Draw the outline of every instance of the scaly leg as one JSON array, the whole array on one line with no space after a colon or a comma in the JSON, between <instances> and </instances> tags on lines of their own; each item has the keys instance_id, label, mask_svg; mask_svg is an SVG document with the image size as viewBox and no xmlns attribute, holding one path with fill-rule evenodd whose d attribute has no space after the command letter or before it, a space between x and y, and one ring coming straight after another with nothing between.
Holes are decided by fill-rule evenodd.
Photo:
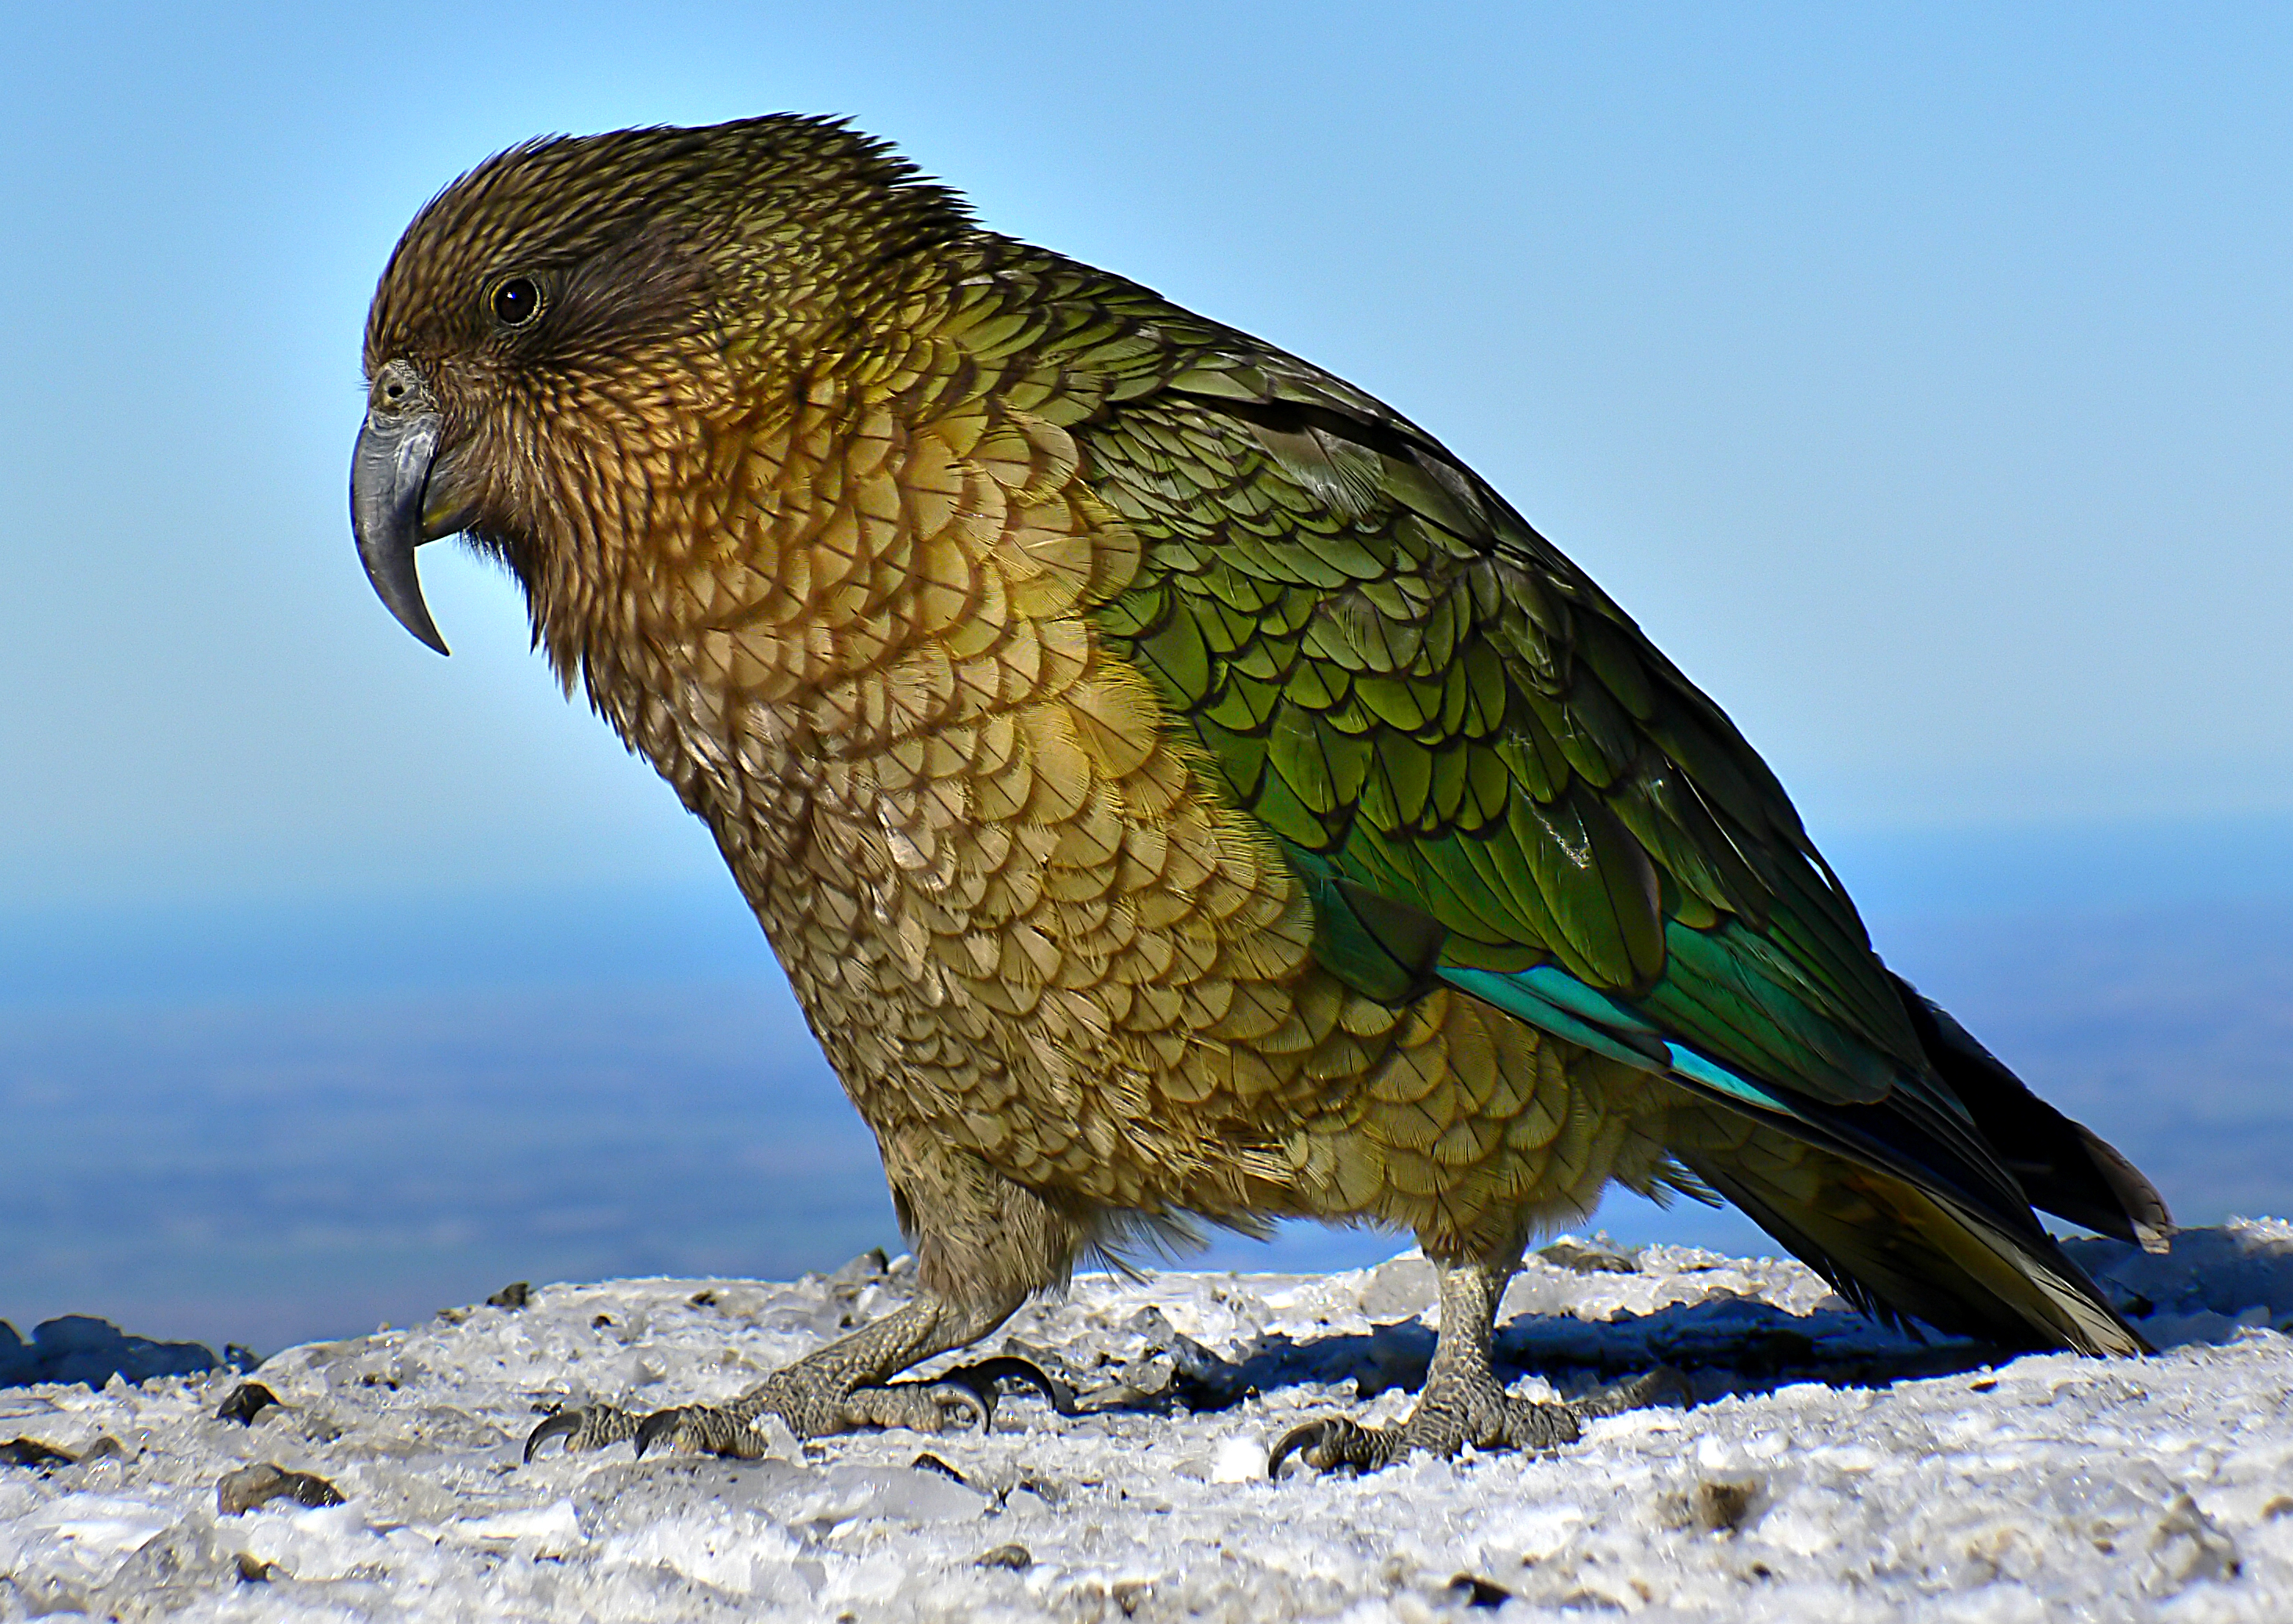
<instances>
[{"instance_id":1,"label":"scaly leg","mask_svg":"<svg viewBox=\"0 0 2293 1624\"><path fill-rule=\"evenodd\" d=\"M985 1426L989 1405L980 1388L958 1381L892 1383L890 1377L933 1355L976 1341L1007 1319L1020 1299L969 1307L923 1294L886 1316L781 1370L725 1405L676 1407L641 1417L607 1404L563 1411L539 1424L524 1449L528 1461L548 1438L563 1436L569 1450L586 1450L634 1438L640 1457L652 1445L750 1458L761 1453L766 1441L749 1424L763 1414L777 1414L800 1439L871 1427L902 1426L935 1433L960 1426Z\"/></svg>"},{"instance_id":2,"label":"scaly leg","mask_svg":"<svg viewBox=\"0 0 2293 1624\"><path fill-rule=\"evenodd\" d=\"M920 1293L901 1308L777 1372L726 1405L677 1407L639 1417L612 1406L595 1406L554 1415L535 1429L525 1446L528 1460L551 1437L564 1437L569 1449L590 1449L633 1438L640 1455L655 1443L753 1458L765 1444L749 1422L766 1413L780 1415L798 1438L810 1438L868 1427L903 1426L928 1432L987 1423L996 1379L1008 1374L1033 1382L1065 1409L1065 1391L1024 1361L996 1360L936 1382L893 1382L890 1378L923 1360L976 1341L1004 1321L1032 1292L1064 1276L1086 1232L1074 1219L935 1133L912 1127L879 1133L896 1209L916 1241Z\"/></svg>"},{"instance_id":3,"label":"scaly leg","mask_svg":"<svg viewBox=\"0 0 2293 1624\"><path fill-rule=\"evenodd\" d=\"M1549 1450L1577 1441L1581 1420L1639 1407L1679 1388L1680 1378L1671 1371L1657 1370L1567 1405L1535 1402L1510 1397L1495 1378L1491 1345L1495 1312L1515 1264L1484 1262L1441 1265L1439 1276L1440 1327L1425 1386L1413 1413L1396 1427L1367 1428L1345 1417L1302 1424L1279 1441L1269 1460L1271 1476L1292 1453L1315 1469L1382 1467L1417 1449L1449 1457L1469 1443L1479 1449Z\"/></svg>"}]
</instances>

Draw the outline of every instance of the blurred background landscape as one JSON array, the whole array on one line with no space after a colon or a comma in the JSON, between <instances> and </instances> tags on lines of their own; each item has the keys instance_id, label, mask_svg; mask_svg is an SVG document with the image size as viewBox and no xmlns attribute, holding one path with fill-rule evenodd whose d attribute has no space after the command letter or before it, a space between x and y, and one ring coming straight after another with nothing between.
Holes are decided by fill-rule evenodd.
<instances>
[{"instance_id":1,"label":"blurred background landscape","mask_svg":"<svg viewBox=\"0 0 2293 1624\"><path fill-rule=\"evenodd\" d=\"M0 1313L22 1329L61 1312L101 1313L139 1333L274 1347L417 1319L509 1282L658 1273L788 1278L898 1240L873 1143L831 1077L730 884L649 894L463 900L419 911L266 909L20 922L0 966L0 1109L12 1144L0 1183ZM2248 823L2190 829L2168 849L2123 828L1849 842L1836 855L1887 958L1958 1015L2042 1094L2135 1157L2185 1224L2293 1209L2293 933L2281 896L2293 897L2293 829ZM1353 1267L1392 1255L1408 1238L1292 1224L1269 1245L1223 1235L1195 1266L1264 1270ZM1594 1221L1616 1237L1773 1254L1774 1244L1739 1215L1683 1205L1665 1211L1617 1192ZM2095 909L2076 877L2148 872L2112 909Z\"/></svg>"},{"instance_id":2,"label":"blurred background landscape","mask_svg":"<svg viewBox=\"0 0 2293 1624\"><path fill-rule=\"evenodd\" d=\"M1148 26L1122 8L701 3L174 8L101 1L16 16L0 80L0 1320L98 1313L138 1333L273 1346L468 1303L506 1282L658 1271L782 1275L895 1240L871 1142L831 1079L702 830L540 667L511 586L443 543L420 566L453 659L417 647L374 601L352 556L344 505L366 299L398 233L427 197L485 155L531 134L793 110L848 114L969 194L985 222L1126 274L1336 370L1445 439L1619 600L1768 756L1862 907L1880 950L2051 1097L2149 1168L2186 1222L2293 1208L2293 11L2262 4L1660 7L1164 4ZM1397 1240L1305 1230L1212 1248L1220 1266L1326 1266L1388 1254ZM1621 1201L1597 1219L1620 1238L1766 1248L1738 1218Z\"/></svg>"}]
</instances>

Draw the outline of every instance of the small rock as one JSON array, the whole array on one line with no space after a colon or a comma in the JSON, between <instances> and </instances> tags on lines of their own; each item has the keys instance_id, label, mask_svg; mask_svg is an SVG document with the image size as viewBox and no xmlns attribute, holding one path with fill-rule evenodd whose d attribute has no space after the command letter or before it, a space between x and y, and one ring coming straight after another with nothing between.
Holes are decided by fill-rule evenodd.
<instances>
[{"instance_id":1,"label":"small rock","mask_svg":"<svg viewBox=\"0 0 2293 1624\"><path fill-rule=\"evenodd\" d=\"M1065 1505L1070 1491L1058 1482L1031 1476L1019 1476L1014 1482L1008 1491L1013 1494L1025 1492L1033 1496L1048 1507L1056 1507Z\"/></svg>"},{"instance_id":2,"label":"small rock","mask_svg":"<svg viewBox=\"0 0 2293 1624\"><path fill-rule=\"evenodd\" d=\"M5 1321L0 1321L0 1386L27 1385L37 1379L34 1365L34 1357L13 1326Z\"/></svg>"},{"instance_id":3,"label":"small rock","mask_svg":"<svg viewBox=\"0 0 2293 1624\"><path fill-rule=\"evenodd\" d=\"M1094 1389L1078 1403L1082 1410L1157 1408L1173 1397L1196 1409L1219 1407L1238 1395L1242 1383L1239 1369L1176 1329L1159 1308L1149 1306L1132 1315L1122 1329L1140 1337L1144 1345L1138 1355L1119 1368L1111 1382ZM1007 1352L1017 1345L1007 1342Z\"/></svg>"},{"instance_id":4,"label":"small rock","mask_svg":"<svg viewBox=\"0 0 2293 1624\"><path fill-rule=\"evenodd\" d=\"M237 1515L277 1498L291 1498L307 1508L344 1504L344 1497L330 1483L312 1474L288 1471L272 1462L250 1466L227 1474L218 1484L217 1503L223 1515Z\"/></svg>"},{"instance_id":5,"label":"small rock","mask_svg":"<svg viewBox=\"0 0 2293 1624\"><path fill-rule=\"evenodd\" d=\"M1078 1401L1078 1407L1087 1414L1113 1410L1139 1410L1158 1408L1170 1397L1177 1379L1176 1365L1167 1353L1154 1353L1132 1361L1117 1369L1112 1381L1091 1391Z\"/></svg>"},{"instance_id":6,"label":"small rock","mask_svg":"<svg viewBox=\"0 0 2293 1624\"><path fill-rule=\"evenodd\" d=\"M236 1566L239 1580L243 1583L268 1583L281 1571L277 1563L264 1561L250 1554L242 1552L236 1555Z\"/></svg>"},{"instance_id":7,"label":"small rock","mask_svg":"<svg viewBox=\"0 0 2293 1624\"><path fill-rule=\"evenodd\" d=\"M967 1487L971 1486L963 1475L939 1457L928 1450L918 1454L910 1464L912 1468L937 1474Z\"/></svg>"},{"instance_id":8,"label":"small rock","mask_svg":"<svg viewBox=\"0 0 2293 1624\"><path fill-rule=\"evenodd\" d=\"M976 1565L984 1568L1025 1571L1033 1565L1032 1555L1025 1546L1014 1543L993 1547L977 1558Z\"/></svg>"},{"instance_id":9,"label":"small rock","mask_svg":"<svg viewBox=\"0 0 2293 1624\"><path fill-rule=\"evenodd\" d=\"M264 1409L280 1405L280 1402L272 1391L261 1383L243 1382L233 1389L216 1411L216 1419L247 1425Z\"/></svg>"},{"instance_id":10,"label":"small rock","mask_svg":"<svg viewBox=\"0 0 2293 1624\"><path fill-rule=\"evenodd\" d=\"M193 1343L167 1343L126 1335L108 1321L85 1315L66 1315L39 1324L28 1346L5 1322L0 1322L0 1386L77 1382L100 1390L116 1378L134 1385L158 1376L199 1374L213 1369L220 1362L206 1345Z\"/></svg>"},{"instance_id":11,"label":"small rock","mask_svg":"<svg viewBox=\"0 0 2293 1624\"><path fill-rule=\"evenodd\" d=\"M530 1282L520 1281L512 1282L485 1298L486 1305L512 1310L523 1309L529 1305L531 1292Z\"/></svg>"},{"instance_id":12,"label":"small rock","mask_svg":"<svg viewBox=\"0 0 2293 1624\"><path fill-rule=\"evenodd\" d=\"M1762 1486L1756 1478L1738 1480L1708 1480L1698 1483L1691 1497L1690 1510L1697 1525L1713 1532L1735 1532L1744 1524Z\"/></svg>"},{"instance_id":13,"label":"small rock","mask_svg":"<svg viewBox=\"0 0 2293 1624\"><path fill-rule=\"evenodd\" d=\"M889 1261L882 1248L871 1248L849 1260L827 1277L828 1281L834 1286L858 1287L885 1279L889 1272Z\"/></svg>"},{"instance_id":14,"label":"small rock","mask_svg":"<svg viewBox=\"0 0 2293 1624\"><path fill-rule=\"evenodd\" d=\"M39 1467L73 1464L77 1458L71 1453L30 1439L20 1437L0 1444L0 1464Z\"/></svg>"},{"instance_id":15,"label":"small rock","mask_svg":"<svg viewBox=\"0 0 2293 1624\"><path fill-rule=\"evenodd\" d=\"M1488 1609L1500 1608L1511 1598L1511 1592L1495 1583L1471 1574L1460 1572L1452 1580L1447 1587L1451 1598L1469 1607Z\"/></svg>"},{"instance_id":16,"label":"small rock","mask_svg":"<svg viewBox=\"0 0 2293 1624\"><path fill-rule=\"evenodd\" d=\"M2242 1569L2235 1541L2200 1509L2187 1492L2177 1495L2150 1539L2147 1566L2142 1588L2154 1597L2170 1595L2196 1581L2234 1578Z\"/></svg>"},{"instance_id":17,"label":"small rock","mask_svg":"<svg viewBox=\"0 0 2293 1624\"><path fill-rule=\"evenodd\" d=\"M1582 1274L1604 1273L1636 1273L1640 1272L1636 1258L1600 1243L1606 1237L1596 1237L1592 1245L1564 1238L1537 1251L1536 1256L1552 1265Z\"/></svg>"}]
</instances>

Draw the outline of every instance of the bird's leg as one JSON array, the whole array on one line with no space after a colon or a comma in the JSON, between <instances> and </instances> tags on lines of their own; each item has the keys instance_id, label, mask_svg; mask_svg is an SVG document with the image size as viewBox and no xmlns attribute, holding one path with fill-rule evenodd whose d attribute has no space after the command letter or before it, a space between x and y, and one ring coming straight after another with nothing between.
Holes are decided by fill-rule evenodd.
<instances>
[{"instance_id":1,"label":"bird's leg","mask_svg":"<svg viewBox=\"0 0 2293 1624\"><path fill-rule=\"evenodd\" d=\"M975 1342L1009 1317L1025 1294L984 1304L967 1305L926 1292L892 1313L772 1375L726 1405L676 1407L641 1417L608 1404L563 1411L545 1420L529 1437L524 1454L529 1461L548 1438L563 1436L569 1450L592 1449L633 1438L639 1456L653 1445L750 1458L762 1453L766 1440L750 1423L767 1413L780 1416L797 1437L808 1438L871 1427L903 1426L928 1433L987 1423L991 1402L978 1386L958 1380L894 1383L895 1374L939 1353Z\"/></svg>"},{"instance_id":2,"label":"bird's leg","mask_svg":"<svg viewBox=\"0 0 2293 1624\"><path fill-rule=\"evenodd\" d=\"M569 1449L587 1449L633 1438L641 1455L652 1444L752 1458L766 1446L751 1421L775 1413L800 1439L883 1426L935 1432L989 1420L995 1381L1009 1374L1037 1381L1062 1409L1063 1389L1024 1361L999 1360L936 1382L892 1382L893 1376L935 1354L973 1343L1003 1322L1032 1292L1064 1276L1087 1234L1076 1220L936 1132L909 1125L879 1133L895 1209L915 1244L920 1290L906 1305L774 1374L726 1405L671 1408L642 1418L607 1405L563 1412L537 1426L525 1447L528 1460L549 1437L565 1437Z\"/></svg>"},{"instance_id":3,"label":"bird's leg","mask_svg":"<svg viewBox=\"0 0 2293 1624\"><path fill-rule=\"evenodd\" d=\"M1479 1449L1549 1450L1577 1441L1581 1420L1635 1408L1657 1400L1679 1383L1670 1371L1653 1372L1568 1404L1544 1403L1511 1397L1495 1378L1491 1335L1495 1310L1515 1264L1510 1260L1441 1265L1438 1275L1441 1326L1420 1401L1407 1418L1394 1427L1368 1428L1345 1417L1325 1419L1295 1427L1278 1442L1270 1457L1269 1475L1292 1453L1315 1469L1381 1467L1418 1449L1449 1457L1469 1443Z\"/></svg>"}]
</instances>

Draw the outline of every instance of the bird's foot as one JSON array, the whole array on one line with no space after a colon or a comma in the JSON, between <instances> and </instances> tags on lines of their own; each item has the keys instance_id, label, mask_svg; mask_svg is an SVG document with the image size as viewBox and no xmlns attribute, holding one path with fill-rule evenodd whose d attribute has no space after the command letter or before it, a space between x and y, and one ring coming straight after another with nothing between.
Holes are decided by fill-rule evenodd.
<instances>
[{"instance_id":1,"label":"bird's foot","mask_svg":"<svg viewBox=\"0 0 2293 1624\"><path fill-rule=\"evenodd\" d=\"M538 1425L526 1442L524 1455L529 1463L550 1438L563 1437L568 1452L600 1448L630 1439L639 1458L655 1447L744 1459L760 1458L770 1449L770 1434L758 1424L766 1416L778 1416L798 1438L812 1438L877 1427L902 1426L930 1434L969 1426L985 1430L992 1408L973 1388L953 1382L912 1382L855 1387L839 1393L782 1392L753 1392L724 1406L677 1406L640 1416L607 1404L560 1411Z\"/></svg>"},{"instance_id":2,"label":"bird's foot","mask_svg":"<svg viewBox=\"0 0 2293 1624\"><path fill-rule=\"evenodd\" d=\"M530 1464L544 1443L553 1438L563 1438L567 1452L598 1449L634 1436L644 1418L612 1405L593 1405L559 1410L547 1417L530 1433L523 1450L523 1459Z\"/></svg>"},{"instance_id":3,"label":"bird's foot","mask_svg":"<svg viewBox=\"0 0 2293 1624\"><path fill-rule=\"evenodd\" d=\"M1487 1391L1428 1396L1398 1426L1368 1428L1348 1417L1326 1418L1294 1427L1277 1442L1269 1458L1268 1475L1276 1476L1290 1455L1319 1472L1335 1469L1377 1470L1418 1450L1451 1457L1469 1442L1480 1449L1552 1450L1578 1440L1579 1420L1568 1406L1514 1399L1492 1386Z\"/></svg>"},{"instance_id":4,"label":"bird's foot","mask_svg":"<svg viewBox=\"0 0 2293 1624\"><path fill-rule=\"evenodd\" d=\"M525 1442L524 1458L530 1462L547 1441L562 1436L570 1453L633 1439L639 1458L654 1447L753 1460L766 1453L771 1440L757 1421L777 1415L798 1439L807 1439L872 1428L901 1427L934 1434L962 1429L987 1430L992 1425L1001 1381L1012 1378L1037 1387L1062 1414L1076 1414L1068 1389L1029 1361L1006 1355L956 1370L935 1380L859 1385L849 1369L808 1359L789 1367L725 1406L680 1406L639 1416L608 1404L563 1410L540 1422Z\"/></svg>"},{"instance_id":5,"label":"bird's foot","mask_svg":"<svg viewBox=\"0 0 2293 1624\"><path fill-rule=\"evenodd\" d=\"M1284 1461L1292 1455L1317 1471L1380 1469L1419 1449L1447 1458L1469 1443L1481 1450L1551 1450L1578 1441L1582 1422L1673 1399L1688 1402L1687 1383L1676 1371L1661 1368L1568 1403L1544 1403L1511 1397L1491 1378L1432 1378L1411 1416L1396 1426L1371 1428L1341 1416L1309 1422L1291 1430L1277 1442L1269 1458L1268 1475L1277 1476Z\"/></svg>"}]
</instances>

